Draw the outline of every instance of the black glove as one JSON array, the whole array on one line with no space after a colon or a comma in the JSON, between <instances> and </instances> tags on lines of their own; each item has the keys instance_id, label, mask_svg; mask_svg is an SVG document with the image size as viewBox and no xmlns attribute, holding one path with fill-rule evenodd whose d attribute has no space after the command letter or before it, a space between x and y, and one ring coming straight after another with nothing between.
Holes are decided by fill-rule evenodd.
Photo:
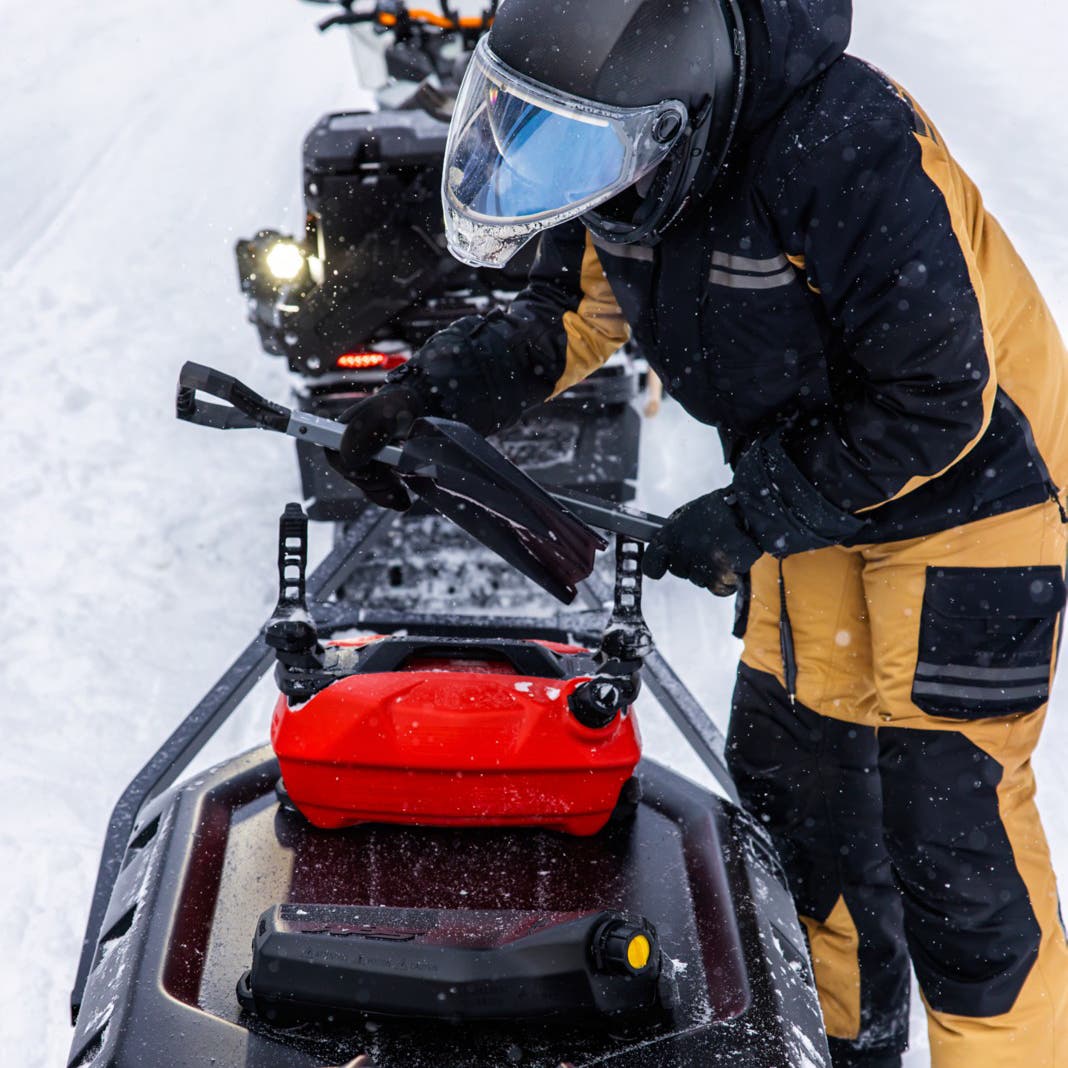
<instances>
[{"instance_id":1,"label":"black glove","mask_svg":"<svg viewBox=\"0 0 1068 1068\"><path fill-rule=\"evenodd\" d=\"M347 425L339 452L327 452L328 460L344 477L362 490L371 501L383 507L405 512L412 500L401 480L389 466L372 458L386 445L405 438L416 420L426 414L426 404L417 390L403 383L387 383L374 394L349 407L339 418Z\"/></svg>"},{"instance_id":2,"label":"black glove","mask_svg":"<svg viewBox=\"0 0 1068 1068\"><path fill-rule=\"evenodd\" d=\"M730 490L720 490L690 502L674 512L647 547L643 561L643 573L650 578L659 579L668 571L720 596L729 596L737 591L740 576L746 574L763 552L746 530Z\"/></svg>"}]
</instances>

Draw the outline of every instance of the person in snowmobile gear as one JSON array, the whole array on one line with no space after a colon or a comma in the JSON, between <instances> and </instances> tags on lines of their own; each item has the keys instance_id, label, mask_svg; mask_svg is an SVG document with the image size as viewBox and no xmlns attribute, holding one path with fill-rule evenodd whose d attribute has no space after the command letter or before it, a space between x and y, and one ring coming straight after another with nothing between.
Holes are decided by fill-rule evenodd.
<instances>
[{"instance_id":1,"label":"person in snowmobile gear","mask_svg":"<svg viewBox=\"0 0 1068 1068\"><path fill-rule=\"evenodd\" d=\"M835 1065L897 1065L907 1042L910 958L925 998L934 1068L1068 1065L1068 952L1049 852L1035 804L1031 757L1045 718L1065 597L1066 517L1057 488L1068 481L1068 354L1036 283L935 127L905 89L845 52L852 22L849 0L507 0L470 66L451 127L442 194L453 252L472 263L503 263L524 241L539 237L528 286L506 310L460 320L437 335L354 414L343 450L345 468L359 476L390 427L389 406L402 388L422 412L463 420L488 434L593 372L632 335L669 392L697 420L717 427L734 474L731 487L679 509L645 555L649 574L671 570L726 594L745 571L737 632L746 639L733 702L728 758L745 803L775 836L807 934Z\"/></svg>"}]
</instances>

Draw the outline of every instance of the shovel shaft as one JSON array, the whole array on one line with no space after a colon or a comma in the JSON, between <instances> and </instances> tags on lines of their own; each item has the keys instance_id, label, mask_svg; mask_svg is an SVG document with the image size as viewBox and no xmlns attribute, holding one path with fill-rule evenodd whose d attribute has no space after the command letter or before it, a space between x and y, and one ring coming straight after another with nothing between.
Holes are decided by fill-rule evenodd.
<instances>
[{"instance_id":1,"label":"shovel shaft","mask_svg":"<svg viewBox=\"0 0 1068 1068\"><path fill-rule=\"evenodd\" d=\"M591 526L645 543L649 543L665 523L665 518L633 509L596 497L571 491L559 493L548 490L555 499L578 517Z\"/></svg>"},{"instance_id":2,"label":"shovel shaft","mask_svg":"<svg viewBox=\"0 0 1068 1068\"><path fill-rule=\"evenodd\" d=\"M296 439L336 451L340 450L345 428L343 423L300 411L291 411L285 433ZM386 446L377 454L376 459L396 468L401 462L402 448L398 446Z\"/></svg>"}]
</instances>

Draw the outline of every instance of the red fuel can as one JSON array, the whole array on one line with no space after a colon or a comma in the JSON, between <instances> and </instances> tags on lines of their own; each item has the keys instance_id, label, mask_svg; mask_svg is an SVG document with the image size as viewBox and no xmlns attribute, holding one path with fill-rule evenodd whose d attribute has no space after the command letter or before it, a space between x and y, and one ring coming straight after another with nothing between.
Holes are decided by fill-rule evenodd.
<instances>
[{"instance_id":1,"label":"red fuel can","mask_svg":"<svg viewBox=\"0 0 1068 1068\"><path fill-rule=\"evenodd\" d=\"M546 642L487 641L484 645L445 639L372 638L331 644L352 658L355 669L297 707L280 697L273 717L271 738L290 800L311 823L322 828L339 828L369 822L445 827L512 826L542 827L580 836L595 834L608 820L641 755L640 738L632 709L599 730L582 725L568 707L568 697L594 670L588 650Z\"/></svg>"}]
</instances>

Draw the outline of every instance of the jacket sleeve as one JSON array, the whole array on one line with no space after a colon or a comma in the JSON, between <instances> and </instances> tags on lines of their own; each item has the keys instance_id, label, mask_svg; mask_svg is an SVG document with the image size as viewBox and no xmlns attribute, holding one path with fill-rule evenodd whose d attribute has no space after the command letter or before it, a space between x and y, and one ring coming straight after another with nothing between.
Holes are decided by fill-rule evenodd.
<instances>
[{"instance_id":1,"label":"jacket sleeve","mask_svg":"<svg viewBox=\"0 0 1068 1068\"><path fill-rule=\"evenodd\" d=\"M543 233L526 287L506 309L461 319L430 339L402 371L404 380L419 384L434 414L467 422L483 433L491 433L515 421L525 410L549 399L598 369L627 339L630 334L584 226L577 220Z\"/></svg>"},{"instance_id":2,"label":"jacket sleeve","mask_svg":"<svg viewBox=\"0 0 1068 1068\"><path fill-rule=\"evenodd\" d=\"M823 303L832 340L827 356L834 402L829 410L755 444L741 459L736 472L742 505L752 527L769 539L780 526L805 528L806 511L824 515L808 533L789 540L790 552L832 543L856 532L866 511L903 496L948 470L968 454L989 426L997 390L992 340L986 325L983 288L973 243L972 219L982 214L981 205L931 128L887 118L844 129L809 153L783 182L773 209L791 260Z\"/></svg>"}]
</instances>

